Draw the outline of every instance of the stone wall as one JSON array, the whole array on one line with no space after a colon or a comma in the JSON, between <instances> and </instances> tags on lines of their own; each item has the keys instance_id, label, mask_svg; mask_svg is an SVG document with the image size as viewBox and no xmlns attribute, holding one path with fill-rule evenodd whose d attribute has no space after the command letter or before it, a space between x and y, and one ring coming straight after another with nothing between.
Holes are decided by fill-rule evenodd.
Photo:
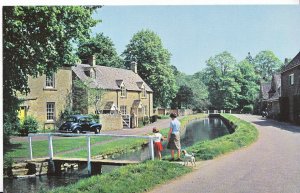
<instances>
[{"instance_id":1,"label":"stone wall","mask_svg":"<svg viewBox=\"0 0 300 193\"><path fill-rule=\"evenodd\" d=\"M108 114L100 114L100 122L102 125L102 129L100 130L104 131L111 130L115 130L122 129L123 127L122 116L118 114L112 114L114 115Z\"/></svg>"},{"instance_id":2,"label":"stone wall","mask_svg":"<svg viewBox=\"0 0 300 193\"><path fill-rule=\"evenodd\" d=\"M184 116L193 114L193 111L190 109L176 109L162 108L158 108L156 112L159 114L157 115L169 115L171 113L175 113L180 116Z\"/></svg>"}]
</instances>

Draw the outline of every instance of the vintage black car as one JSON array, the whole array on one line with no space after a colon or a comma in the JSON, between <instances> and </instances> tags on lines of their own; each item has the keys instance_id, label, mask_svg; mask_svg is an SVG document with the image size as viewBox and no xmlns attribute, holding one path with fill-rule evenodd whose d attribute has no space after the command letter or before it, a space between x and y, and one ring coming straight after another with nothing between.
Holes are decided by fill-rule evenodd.
<instances>
[{"instance_id":1,"label":"vintage black car","mask_svg":"<svg viewBox=\"0 0 300 193\"><path fill-rule=\"evenodd\" d=\"M100 131L102 127L102 125L94 121L91 117L83 115L71 115L73 116L69 116L64 123L60 126L59 131L59 132L66 133L76 133L91 132L95 132L95 134L100 133Z\"/></svg>"}]
</instances>

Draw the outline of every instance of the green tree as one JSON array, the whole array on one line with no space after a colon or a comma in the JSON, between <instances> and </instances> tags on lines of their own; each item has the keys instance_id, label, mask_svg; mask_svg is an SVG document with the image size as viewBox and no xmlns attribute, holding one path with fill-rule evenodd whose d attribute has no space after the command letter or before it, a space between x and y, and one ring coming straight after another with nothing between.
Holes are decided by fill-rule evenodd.
<instances>
[{"instance_id":1,"label":"green tree","mask_svg":"<svg viewBox=\"0 0 300 193\"><path fill-rule=\"evenodd\" d=\"M103 34L104 33L97 33L96 36L86 40L80 43L79 46L77 54L78 54L79 58L83 61L87 60L91 55L95 55L96 57L96 63L97 65L113 67L119 68L123 68L124 67L122 59L119 57L117 53L113 43L111 39Z\"/></svg>"},{"instance_id":2,"label":"green tree","mask_svg":"<svg viewBox=\"0 0 300 193\"><path fill-rule=\"evenodd\" d=\"M209 96L208 89L206 85L204 83L205 76L203 75L206 74L202 71L201 71L199 72L198 72L193 75L192 76L190 81L189 82L190 87L192 88L193 94L193 103L192 108L200 112L201 111L208 109L208 108L210 104L208 96Z\"/></svg>"},{"instance_id":3,"label":"green tree","mask_svg":"<svg viewBox=\"0 0 300 193\"><path fill-rule=\"evenodd\" d=\"M18 100L15 93L20 92L24 94L29 93L28 82L28 76L36 77L42 74L49 74L54 71L60 66L74 63L76 59L74 52L73 45L77 43L79 39L84 39L89 36L90 28L96 25L97 21L92 18L92 14L98 7L86 6L9 6L3 7L3 90L6 92L3 92L4 130L4 135L20 126L15 121L17 121Z\"/></svg>"},{"instance_id":4,"label":"green tree","mask_svg":"<svg viewBox=\"0 0 300 193\"><path fill-rule=\"evenodd\" d=\"M207 66L205 74L205 82L208 88L211 107L217 109L232 109L237 108L238 104L237 100L238 100L240 89L239 85L235 81L234 74L236 62L235 58L229 53L225 51L222 53L210 58L207 62Z\"/></svg>"},{"instance_id":5,"label":"green tree","mask_svg":"<svg viewBox=\"0 0 300 193\"><path fill-rule=\"evenodd\" d=\"M254 65L250 63L247 59L245 59L237 64L237 69L235 72L235 76L236 82L240 85L241 89L238 100L239 108L239 109L243 109L246 106L253 105L258 95L259 89L259 81L260 77L255 71Z\"/></svg>"},{"instance_id":6,"label":"green tree","mask_svg":"<svg viewBox=\"0 0 300 193\"><path fill-rule=\"evenodd\" d=\"M177 108L181 109L183 107L188 108L192 106L193 102L193 92L191 88L185 85L181 85L177 93L175 98L172 100L171 107L173 108Z\"/></svg>"},{"instance_id":7,"label":"green tree","mask_svg":"<svg viewBox=\"0 0 300 193\"><path fill-rule=\"evenodd\" d=\"M192 97L189 102L188 107L194 109L192 110L201 111L207 109L209 105L208 96L208 91L206 86L203 81L205 77L202 75L204 74L202 71L198 72L193 75L187 75L181 72L177 71L177 73L175 73L176 77L176 83L178 87L184 86L188 86L191 90L193 94ZM175 106L176 98L175 96L175 98L172 105Z\"/></svg>"},{"instance_id":8,"label":"green tree","mask_svg":"<svg viewBox=\"0 0 300 193\"><path fill-rule=\"evenodd\" d=\"M154 102L154 106L158 106L167 107L176 94L177 88L175 82L174 72L170 64L170 53L163 46L160 37L155 33L149 30L142 30L134 35L127 46L125 51L123 52L123 56L125 56L125 64L128 68L131 62L137 62L138 68L138 73L148 85L152 88L154 92L153 97Z\"/></svg>"},{"instance_id":9,"label":"green tree","mask_svg":"<svg viewBox=\"0 0 300 193\"><path fill-rule=\"evenodd\" d=\"M76 110L84 114L88 114L88 107L92 107L96 110L95 111L99 112L101 107L103 106L102 101L103 95L105 94L105 90L104 89L93 86L94 80L91 79L84 81L77 79L75 80L74 81L74 87L73 94L74 96L72 97L74 101L74 110Z\"/></svg>"},{"instance_id":10,"label":"green tree","mask_svg":"<svg viewBox=\"0 0 300 193\"><path fill-rule=\"evenodd\" d=\"M254 60L256 72L260 75L261 79L263 79L267 81L270 81L272 76L275 72L279 71L282 65L282 63L275 55L272 51L261 51L255 56Z\"/></svg>"}]
</instances>

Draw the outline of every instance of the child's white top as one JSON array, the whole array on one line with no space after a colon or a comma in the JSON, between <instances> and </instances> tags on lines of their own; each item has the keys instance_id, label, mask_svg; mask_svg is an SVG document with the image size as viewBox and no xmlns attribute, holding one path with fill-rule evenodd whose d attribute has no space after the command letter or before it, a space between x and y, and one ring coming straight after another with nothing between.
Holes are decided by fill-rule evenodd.
<instances>
[{"instance_id":1,"label":"child's white top","mask_svg":"<svg viewBox=\"0 0 300 193\"><path fill-rule=\"evenodd\" d=\"M154 133L154 136L157 137L158 137L158 139L154 139L154 142L160 142L162 137L162 134L160 133Z\"/></svg>"}]
</instances>

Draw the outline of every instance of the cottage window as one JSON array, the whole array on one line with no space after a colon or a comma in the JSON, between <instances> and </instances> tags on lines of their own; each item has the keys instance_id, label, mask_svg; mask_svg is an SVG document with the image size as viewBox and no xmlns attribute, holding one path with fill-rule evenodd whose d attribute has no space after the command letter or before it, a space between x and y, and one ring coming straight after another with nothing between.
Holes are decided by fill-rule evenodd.
<instances>
[{"instance_id":1,"label":"cottage window","mask_svg":"<svg viewBox=\"0 0 300 193\"><path fill-rule=\"evenodd\" d=\"M53 102L47 102L47 116L46 114L47 118L47 121L54 121L55 115L54 117L55 111L55 103Z\"/></svg>"},{"instance_id":2,"label":"cottage window","mask_svg":"<svg viewBox=\"0 0 300 193\"><path fill-rule=\"evenodd\" d=\"M144 107L144 115L147 115L148 109L146 104Z\"/></svg>"},{"instance_id":3,"label":"cottage window","mask_svg":"<svg viewBox=\"0 0 300 193\"><path fill-rule=\"evenodd\" d=\"M126 97L126 93L127 95L126 90L126 89L124 85L122 86L121 87L121 97Z\"/></svg>"},{"instance_id":4,"label":"cottage window","mask_svg":"<svg viewBox=\"0 0 300 193\"><path fill-rule=\"evenodd\" d=\"M145 86L143 86L142 89L142 98L146 98L147 96L147 94Z\"/></svg>"},{"instance_id":5,"label":"cottage window","mask_svg":"<svg viewBox=\"0 0 300 193\"><path fill-rule=\"evenodd\" d=\"M54 74L50 74L52 75L46 75L46 85L45 83L46 87L47 88L54 88L55 86L55 79Z\"/></svg>"},{"instance_id":6,"label":"cottage window","mask_svg":"<svg viewBox=\"0 0 300 193\"><path fill-rule=\"evenodd\" d=\"M126 115L127 113L127 106L123 105L120 106L120 111L122 115Z\"/></svg>"},{"instance_id":7,"label":"cottage window","mask_svg":"<svg viewBox=\"0 0 300 193\"><path fill-rule=\"evenodd\" d=\"M294 74L290 74L289 77L289 85L294 85Z\"/></svg>"}]
</instances>

